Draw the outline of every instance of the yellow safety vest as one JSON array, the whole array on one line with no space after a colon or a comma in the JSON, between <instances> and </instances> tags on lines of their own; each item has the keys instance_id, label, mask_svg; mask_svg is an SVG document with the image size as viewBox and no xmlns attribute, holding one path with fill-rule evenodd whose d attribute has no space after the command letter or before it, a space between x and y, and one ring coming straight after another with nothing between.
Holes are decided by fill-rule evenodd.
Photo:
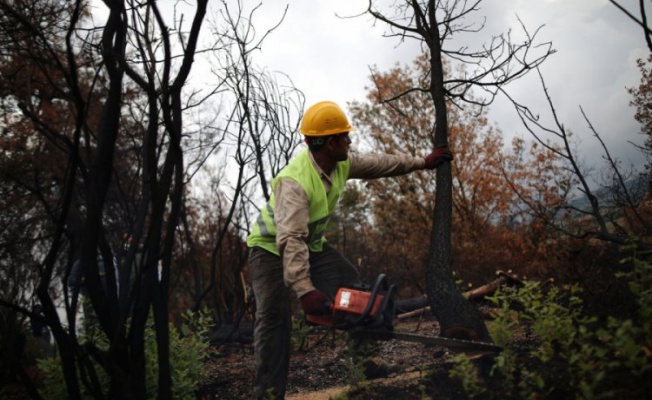
<instances>
[{"instance_id":1,"label":"yellow safety vest","mask_svg":"<svg viewBox=\"0 0 652 400\"><path fill-rule=\"evenodd\" d=\"M252 231L247 240L248 247L259 246L275 254L280 255L276 242L276 235L277 231L274 217L275 203L274 191L280 179L292 179L299 183L307 194L309 205L309 223L308 227L309 233L306 243L311 251L321 251L326 240L324 236L330 217L344 188L350 169L350 160L338 162L335 171L331 177L333 186L327 194L319 173L316 170L306 149L296 157L273 179L271 184L272 192L270 199L262 210L252 227Z\"/></svg>"}]
</instances>

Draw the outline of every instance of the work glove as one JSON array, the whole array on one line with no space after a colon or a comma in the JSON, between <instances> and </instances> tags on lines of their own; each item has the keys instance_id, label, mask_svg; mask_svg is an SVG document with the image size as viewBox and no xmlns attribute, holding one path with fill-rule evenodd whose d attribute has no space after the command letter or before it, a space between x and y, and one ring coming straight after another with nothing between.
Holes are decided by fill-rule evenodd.
<instances>
[{"instance_id":1,"label":"work glove","mask_svg":"<svg viewBox=\"0 0 652 400\"><path fill-rule=\"evenodd\" d=\"M453 155L447 147L438 147L432 152L427 156L425 158L425 169L433 169L437 168L445 162L453 160Z\"/></svg>"},{"instance_id":2,"label":"work glove","mask_svg":"<svg viewBox=\"0 0 652 400\"><path fill-rule=\"evenodd\" d=\"M300 300L301 306L304 312L304 313L314 315L324 315L330 313L330 301L328 297L322 292L318 290L312 290L301 297Z\"/></svg>"}]
</instances>

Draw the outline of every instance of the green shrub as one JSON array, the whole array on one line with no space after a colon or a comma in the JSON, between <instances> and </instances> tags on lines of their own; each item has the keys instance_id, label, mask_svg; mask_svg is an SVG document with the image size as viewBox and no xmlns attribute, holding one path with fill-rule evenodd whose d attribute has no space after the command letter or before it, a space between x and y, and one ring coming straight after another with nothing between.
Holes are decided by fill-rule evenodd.
<instances>
[{"instance_id":1,"label":"green shrub","mask_svg":"<svg viewBox=\"0 0 652 400\"><path fill-rule=\"evenodd\" d=\"M310 332L310 328L309 324L305 320L305 318L293 317L292 318L291 344L294 351L302 351L306 350L307 345Z\"/></svg>"},{"instance_id":2,"label":"green shrub","mask_svg":"<svg viewBox=\"0 0 652 400\"><path fill-rule=\"evenodd\" d=\"M170 357L172 388L172 398L177 399L195 399L195 393L201 382L208 374L204 364L211 355L210 344L207 339L207 333L212 325L210 314L205 311L194 313L187 311L183 315L184 322L178 330L170 323ZM62 399L68 397L59 356L39 360L38 364L43 372L43 385L40 391L44 399ZM146 328L145 333L146 383L148 399L156 399L158 376L157 347L154 328ZM87 333L79 337L80 346L92 344L100 350L108 350L109 345L106 336L97 328L89 329ZM108 394L110 379L102 367L96 361L92 361L91 366L98 378L104 397ZM81 353L77 363L78 375L82 381L81 388L83 400L95 398L88 389L89 385L82 384L89 376L84 368L79 367L85 363L78 362L88 354Z\"/></svg>"},{"instance_id":3,"label":"green shrub","mask_svg":"<svg viewBox=\"0 0 652 400\"><path fill-rule=\"evenodd\" d=\"M471 398L480 398L486 391L486 389L479 378L479 374L476 367L469 358L463 354L455 355L452 360L456 365L449 371L449 375L452 379L456 379L460 381L464 390L469 396Z\"/></svg>"},{"instance_id":4,"label":"green shrub","mask_svg":"<svg viewBox=\"0 0 652 400\"><path fill-rule=\"evenodd\" d=\"M628 281L630 289L638 301L638 315L632 319L610 317L602 321L584 314L580 290L575 286L562 288L546 287L534 282L527 282L521 288L503 288L491 298L497 308L497 317L488 327L496 343L505 350L495 357L489 382L483 381L474 364L462 355L455 358L456 364L448 374L461 382L470 397L483 395L487 385L494 386L502 398L534 399L545 398L572 398L585 399L626 398L631 399L646 398L652 388L652 361L648 347L652 340L652 266L635 255L626 260L633 265L632 271L618 275Z\"/></svg>"}]
</instances>

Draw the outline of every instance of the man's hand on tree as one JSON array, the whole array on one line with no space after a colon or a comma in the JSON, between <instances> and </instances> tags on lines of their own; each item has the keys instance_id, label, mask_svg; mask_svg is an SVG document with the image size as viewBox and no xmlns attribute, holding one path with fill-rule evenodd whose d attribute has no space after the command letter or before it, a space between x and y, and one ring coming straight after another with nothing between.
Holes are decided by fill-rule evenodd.
<instances>
[{"instance_id":1,"label":"man's hand on tree","mask_svg":"<svg viewBox=\"0 0 652 400\"><path fill-rule=\"evenodd\" d=\"M425 169L433 169L437 168L445 162L449 160L449 162L453 160L453 156L446 146L437 148L427 156L425 158Z\"/></svg>"}]
</instances>

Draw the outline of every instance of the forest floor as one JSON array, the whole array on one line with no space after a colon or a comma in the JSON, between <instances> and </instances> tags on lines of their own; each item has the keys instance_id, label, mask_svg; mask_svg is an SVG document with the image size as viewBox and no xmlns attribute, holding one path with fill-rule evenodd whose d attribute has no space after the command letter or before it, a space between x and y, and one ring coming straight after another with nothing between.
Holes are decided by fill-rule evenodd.
<instances>
[{"instance_id":1,"label":"forest floor","mask_svg":"<svg viewBox=\"0 0 652 400\"><path fill-rule=\"evenodd\" d=\"M370 380L360 379L360 368L353 368L347 353L345 334L339 333L326 333L321 330L311 330L301 349L292 350L286 399L290 400L353 399L415 399L422 398L424 393L423 379L438 379L436 371L441 372L454 354L443 348L395 340L378 342L378 348L374 360L386 370L376 371L385 376ZM217 352L208 365L209 376L202 386L199 399L251 399L253 378L255 369L252 344L229 344L216 348ZM438 323L431 318L420 321L399 322L395 325L396 329L426 335L436 335L439 331ZM447 386L439 389L448 392L448 398L458 389ZM432 390L428 389L428 396L432 396Z\"/></svg>"}]
</instances>

